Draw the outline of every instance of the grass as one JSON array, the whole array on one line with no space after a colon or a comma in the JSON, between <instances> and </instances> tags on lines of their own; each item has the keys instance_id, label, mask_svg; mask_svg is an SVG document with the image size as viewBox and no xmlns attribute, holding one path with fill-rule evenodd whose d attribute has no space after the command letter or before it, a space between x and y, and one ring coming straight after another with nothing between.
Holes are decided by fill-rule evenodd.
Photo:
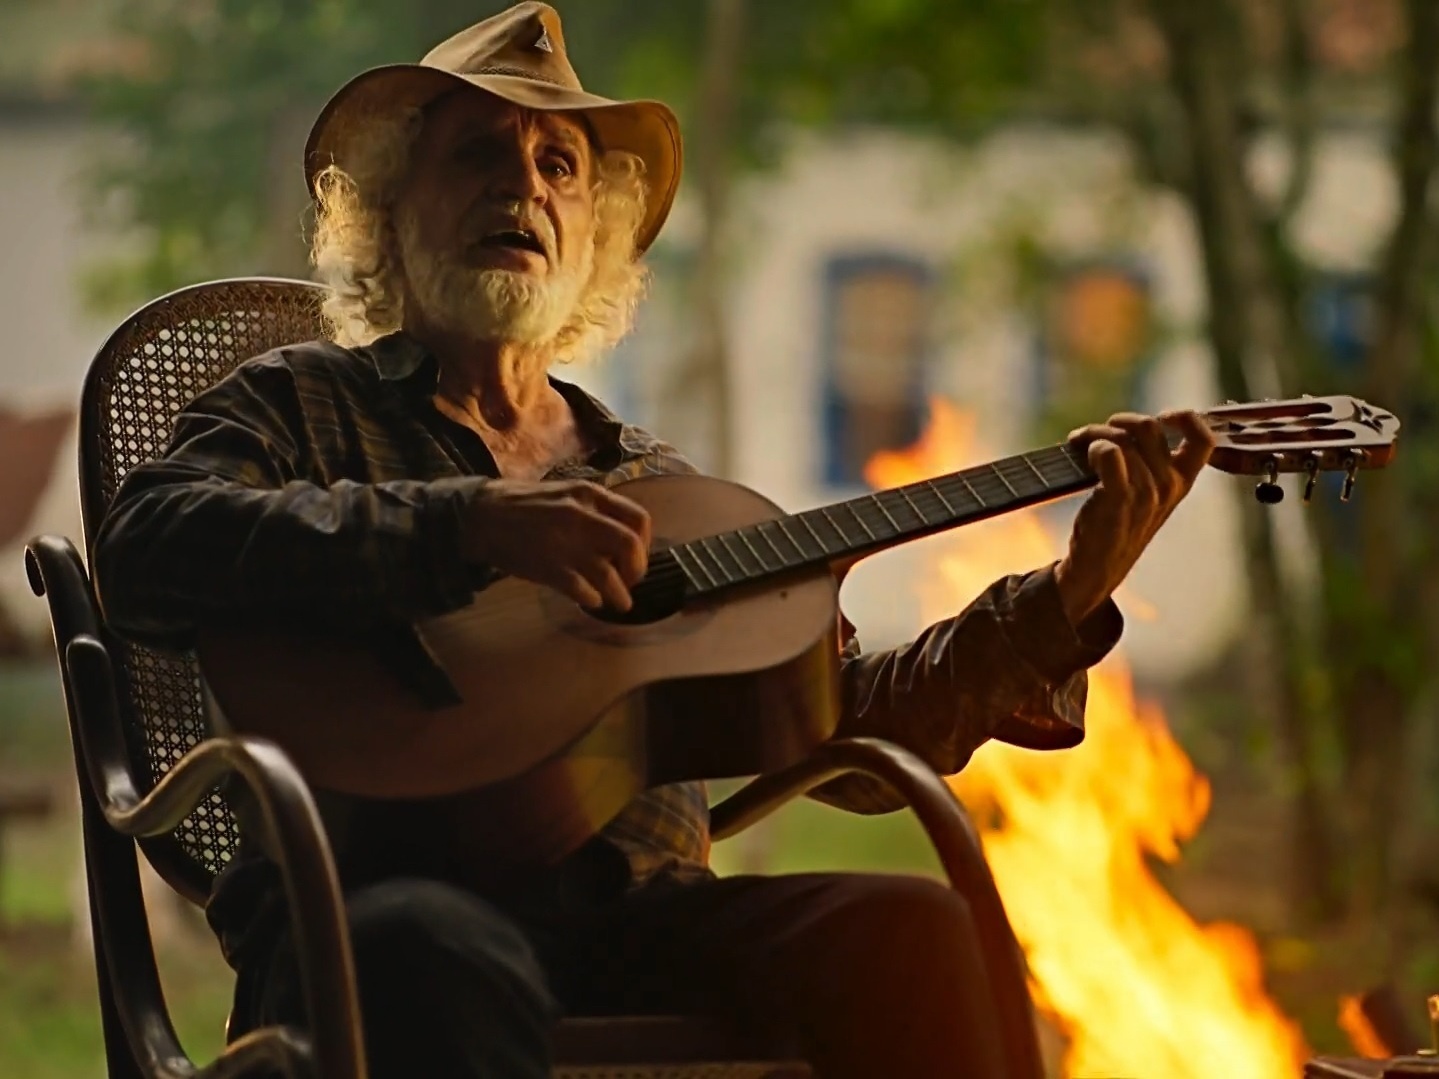
<instances>
[{"instance_id":1,"label":"grass","mask_svg":"<svg viewBox=\"0 0 1439 1079\"><path fill-rule=\"evenodd\" d=\"M0 945L0 1073L11 1079L77 1079L105 1074L94 970L87 955L73 944L66 926L38 923L7 933ZM209 959L200 948L166 949L161 956L162 981L182 1046L201 1063L213 1057L223 1043L223 1023L229 1004L228 980L217 956Z\"/></svg>"},{"instance_id":2,"label":"grass","mask_svg":"<svg viewBox=\"0 0 1439 1079\"><path fill-rule=\"evenodd\" d=\"M0 878L0 1075L7 1079L90 1079L105 1073L94 963L87 945L74 932L76 878L82 853L70 750L56 674L48 663L0 667L0 781L48 784L54 790L56 811L48 820L14 823L3 836L3 874ZM209 1060L223 1044L223 1024L229 1008L231 977L206 929L184 935L162 948L158 960L161 979L182 1044L197 1061Z\"/></svg>"}]
</instances>

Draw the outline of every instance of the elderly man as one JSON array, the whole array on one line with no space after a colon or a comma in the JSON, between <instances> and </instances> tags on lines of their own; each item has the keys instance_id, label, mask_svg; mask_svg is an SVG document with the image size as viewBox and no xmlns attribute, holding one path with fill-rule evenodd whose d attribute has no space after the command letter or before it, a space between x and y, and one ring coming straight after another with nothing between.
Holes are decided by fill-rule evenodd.
<instances>
[{"instance_id":1,"label":"elderly man","mask_svg":"<svg viewBox=\"0 0 1439 1079\"><path fill-rule=\"evenodd\" d=\"M639 258L664 222L680 175L680 142L673 114L657 102L612 102L581 91L552 8L524 2L442 43L420 64L380 68L353 79L325 108L309 141L306 168L319 206L313 258L330 291L333 340L300 344L251 359L181 412L167 454L129 474L96 540L97 587L110 625L137 640L181 646L205 619L301 617L337 625L398 624L455 610L504 573L552 587L581 606L624 608L645 570L651 532L645 511L608 487L638 475L692 470L671 446L622 421L550 369L598 356L626 333L645 277ZM967 906L939 883L903 876L844 874L718 878L710 871L704 786L692 783L647 791L562 864L497 874L462 862L451 848L444 803L321 797L346 892L372 1071L377 1076L547 1076L549 1027L559 1012L715 1010L794 1029L825 1079L1002 1074L995 1019ZM1172 452L1156 419L1124 415L1077 433L1103 481L1079 513L1067 556L1055 565L997 581L965 610L897 651L862 653L851 639L843 655L843 734L891 737L951 774L989 737L1040 749L1080 742L1087 670L1118 640L1122 622L1110 596L1202 467L1213 443L1192 413L1168 418L1186 440ZM233 1034L273 1021L304 1022L276 870L251 834L217 883L207 912L238 975ZM876 788L843 783L824 790L825 798L868 813L895 808Z\"/></svg>"}]
</instances>

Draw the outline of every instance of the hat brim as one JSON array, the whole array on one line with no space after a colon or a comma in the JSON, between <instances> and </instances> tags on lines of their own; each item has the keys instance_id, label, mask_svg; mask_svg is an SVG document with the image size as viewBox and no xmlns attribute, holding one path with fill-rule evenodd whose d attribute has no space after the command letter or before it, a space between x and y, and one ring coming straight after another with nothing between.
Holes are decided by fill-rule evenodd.
<instances>
[{"instance_id":1,"label":"hat brim","mask_svg":"<svg viewBox=\"0 0 1439 1079\"><path fill-rule=\"evenodd\" d=\"M473 87L522 107L536 110L584 113L604 149L629 151L644 163L648 188L645 216L636 236L637 249L642 252L652 244L672 209L682 170L682 146L677 119L670 108L657 100L617 101L574 89L522 77L499 74L460 74L422 65L399 64L369 69L342 87L324 107L313 125L305 150L306 185L313 195L318 174L332 163L344 170L351 148L366 137L368 124L377 116L408 108L419 108L460 87Z\"/></svg>"}]
</instances>

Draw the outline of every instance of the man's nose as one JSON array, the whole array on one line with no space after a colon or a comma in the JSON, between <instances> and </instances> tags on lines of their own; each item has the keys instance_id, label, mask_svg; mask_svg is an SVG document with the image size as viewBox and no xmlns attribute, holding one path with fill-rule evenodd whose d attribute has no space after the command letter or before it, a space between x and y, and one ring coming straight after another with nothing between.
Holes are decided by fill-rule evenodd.
<instances>
[{"instance_id":1,"label":"man's nose","mask_svg":"<svg viewBox=\"0 0 1439 1079\"><path fill-rule=\"evenodd\" d=\"M533 155L523 149L515 148L502 155L503 159L497 163L490 187L491 195L498 200L518 200L529 203L544 203L546 190L538 164Z\"/></svg>"}]
</instances>

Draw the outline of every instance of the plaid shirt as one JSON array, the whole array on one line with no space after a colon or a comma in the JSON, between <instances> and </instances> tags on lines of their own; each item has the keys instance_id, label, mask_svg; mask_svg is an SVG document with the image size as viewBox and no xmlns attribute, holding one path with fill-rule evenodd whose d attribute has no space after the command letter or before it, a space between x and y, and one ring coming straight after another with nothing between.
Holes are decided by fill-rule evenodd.
<instances>
[{"instance_id":1,"label":"plaid shirt","mask_svg":"<svg viewBox=\"0 0 1439 1079\"><path fill-rule=\"evenodd\" d=\"M205 617L288 616L345 625L410 621L459 609L493 577L461 558L461 521L468 485L452 482L461 476L496 476L495 461L476 435L434 409L438 362L403 332L351 351L323 341L279 349L243 364L179 413L168 451L127 475L97 536L94 555L97 590L110 627L150 645L184 648L192 626ZM998 580L959 615L932 627L904 649L862 654L847 622L842 669L844 708L838 734L887 737L916 751L946 775L959 771L977 746L990 737L1037 748L1065 748L1082 740L1087 669L1115 644L1123 626L1116 607L1108 603L1075 632L1063 614L1051 568ZM652 790L634 800L601 834L624 854L633 880L708 873L708 811L704 784L690 783ZM550 478L583 478L611 485L647 474L695 471L670 445L620 420L579 388L554 379L595 449L588 458L560 464ZM358 811L353 800L324 799L321 807L343 870L348 854L368 844L380 812ZM826 785L813 796L858 812L882 812L900 807L893 794L875 782L852 776ZM390 822L406 818L392 803L384 804Z\"/></svg>"}]
</instances>

